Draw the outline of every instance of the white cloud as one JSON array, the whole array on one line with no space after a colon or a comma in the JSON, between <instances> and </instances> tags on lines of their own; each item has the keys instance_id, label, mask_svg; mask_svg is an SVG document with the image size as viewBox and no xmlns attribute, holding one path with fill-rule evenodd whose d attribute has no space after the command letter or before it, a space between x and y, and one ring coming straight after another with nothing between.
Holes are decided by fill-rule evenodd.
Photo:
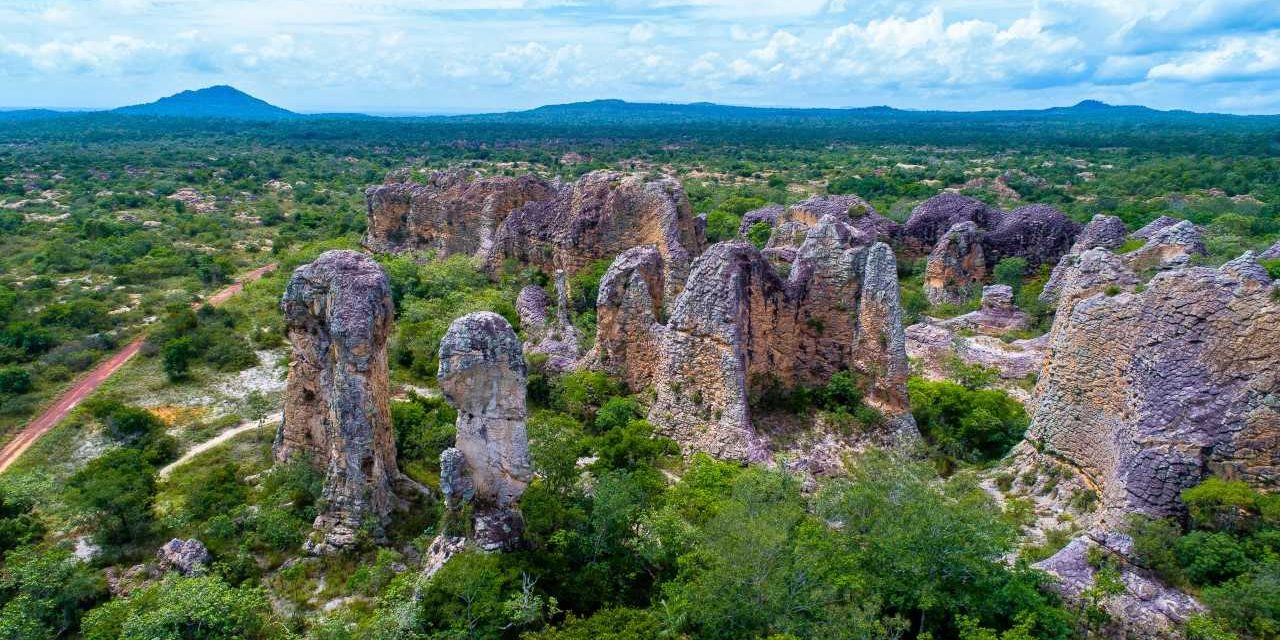
<instances>
[{"instance_id":1,"label":"white cloud","mask_svg":"<svg viewBox=\"0 0 1280 640\"><path fill-rule=\"evenodd\" d=\"M167 48L163 45L124 35L110 35L104 39L94 40L64 41L58 40L45 42L35 46L18 43L4 45L5 51L28 61L35 69L46 72L77 72L94 71L112 74L135 68L141 59L167 53Z\"/></svg>"},{"instance_id":2,"label":"white cloud","mask_svg":"<svg viewBox=\"0 0 1280 640\"><path fill-rule=\"evenodd\" d=\"M1202 82L1235 81L1259 78L1280 79L1280 31L1253 37L1231 37L1221 40L1212 48L1183 55L1171 61L1152 67L1146 76L1153 80L1169 80L1185 82Z\"/></svg>"},{"instance_id":3,"label":"white cloud","mask_svg":"<svg viewBox=\"0 0 1280 640\"><path fill-rule=\"evenodd\" d=\"M629 32L628 38L631 43L638 44L646 43L653 39L657 34L657 29L650 23L646 22L642 22L634 25Z\"/></svg>"}]
</instances>

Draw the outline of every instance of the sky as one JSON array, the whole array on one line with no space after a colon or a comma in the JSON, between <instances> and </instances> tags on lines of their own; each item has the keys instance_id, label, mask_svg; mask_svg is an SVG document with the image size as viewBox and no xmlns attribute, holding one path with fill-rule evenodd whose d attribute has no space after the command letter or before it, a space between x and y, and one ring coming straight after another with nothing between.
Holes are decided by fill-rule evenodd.
<instances>
[{"instance_id":1,"label":"sky","mask_svg":"<svg viewBox=\"0 0 1280 640\"><path fill-rule=\"evenodd\" d=\"M1060 106L1088 99L1156 107L1240 113L1280 113L1280 0L1042 0L1038 2L869 0L0 0L0 107L105 108L148 101L186 89L226 83L285 108L306 112L447 113L498 111L601 98L773 106L893 106L902 108L971 110Z\"/></svg>"}]
</instances>

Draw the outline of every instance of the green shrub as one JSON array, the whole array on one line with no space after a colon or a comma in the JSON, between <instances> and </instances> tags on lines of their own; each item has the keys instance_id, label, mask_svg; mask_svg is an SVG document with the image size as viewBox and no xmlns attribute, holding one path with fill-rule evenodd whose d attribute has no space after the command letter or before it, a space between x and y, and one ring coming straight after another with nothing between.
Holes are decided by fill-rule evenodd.
<instances>
[{"instance_id":1,"label":"green shrub","mask_svg":"<svg viewBox=\"0 0 1280 640\"><path fill-rule=\"evenodd\" d=\"M0 367L0 394L18 395L26 393L32 389L32 381L29 372L25 369L16 365L9 365L11 366Z\"/></svg>"},{"instance_id":2,"label":"green shrub","mask_svg":"<svg viewBox=\"0 0 1280 640\"><path fill-rule=\"evenodd\" d=\"M768 222L761 221L755 223L748 229L747 238L757 249L764 249L768 242L772 233L772 227Z\"/></svg>"},{"instance_id":3,"label":"green shrub","mask_svg":"<svg viewBox=\"0 0 1280 640\"><path fill-rule=\"evenodd\" d=\"M955 460L967 462L983 462L999 459L1022 438L1029 421L1022 405L1000 390L971 390L950 381L929 381L919 378L911 378L908 385L913 415L923 435L942 455Z\"/></svg>"},{"instance_id":4,"label":"green shrub","mask_svg":"<svg viewBox=\"0 0 1280 640\"><path fill-rule=\"evenodd\" d=\"M995 266L993 270L993 278L996 283L1008 285L1012 288L1016 296L1023 286L1023 279L1027 272L1028 264L1025 258L1015 256L1001 259Z\"/></svg>"},{"instance_id":5,"label":"green shrub","mask_svg":"<svg viewBox=\"0 0 1280 640\"><path fill-rule=\"evenodd\" d=\"M599 371L581 370L565 374L555 381L552 405L558 409L566 412L587 423L593 422L597 411L612 397L622 395L622 386L620 382Z\"/></svg>"}]
</instances>

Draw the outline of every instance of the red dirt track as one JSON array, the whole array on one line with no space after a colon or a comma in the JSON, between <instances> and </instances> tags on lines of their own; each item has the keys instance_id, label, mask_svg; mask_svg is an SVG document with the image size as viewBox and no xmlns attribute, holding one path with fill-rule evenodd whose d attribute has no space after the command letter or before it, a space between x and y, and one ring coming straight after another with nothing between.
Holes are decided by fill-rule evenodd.
<instances>
[{"instance_id":1,"label":"red dirt track","mask_svg":"<svg viewBox=\"0 0 1280 640\"><path fill-rule=\"evenodd\" d=\"M43 412L30 423L0 450L0 472L7 470L35 441L49 431L68 415L72 409L89 396L105 381L140 351L146 339L144 335L135 339L118 352L91 370L58 398ZM212 295L202 303L197 303L193 306L220 305L241 291L245 283L254 281L275 270L276 264L272 263L249 272L232 284Z\"/></svg>"}]
</instances>

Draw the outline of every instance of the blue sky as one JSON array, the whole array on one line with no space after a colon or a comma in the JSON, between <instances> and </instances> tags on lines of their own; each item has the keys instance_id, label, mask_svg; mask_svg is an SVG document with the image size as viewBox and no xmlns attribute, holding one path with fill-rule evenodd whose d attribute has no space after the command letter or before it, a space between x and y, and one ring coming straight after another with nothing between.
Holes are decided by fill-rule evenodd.
<instances>
[{"instance_id":1,"label":"blue sky","mask_svg":"<svg viewBox=\"0 0 1280 640\"><path fill-rule=\"evenodd\" d=\"M861 106L883 104L907 108L971 109L1052 107L1091 98L1117 103L1244 113L1280 113L1280 0L1044 0L1039 2L842 0L275 0L0 0L0 105L99 108L147 101L188 88L228 83L274 103L299 111L466 112L509 109L598 98L793 106Z\"/></svg>"}]
</instances>

